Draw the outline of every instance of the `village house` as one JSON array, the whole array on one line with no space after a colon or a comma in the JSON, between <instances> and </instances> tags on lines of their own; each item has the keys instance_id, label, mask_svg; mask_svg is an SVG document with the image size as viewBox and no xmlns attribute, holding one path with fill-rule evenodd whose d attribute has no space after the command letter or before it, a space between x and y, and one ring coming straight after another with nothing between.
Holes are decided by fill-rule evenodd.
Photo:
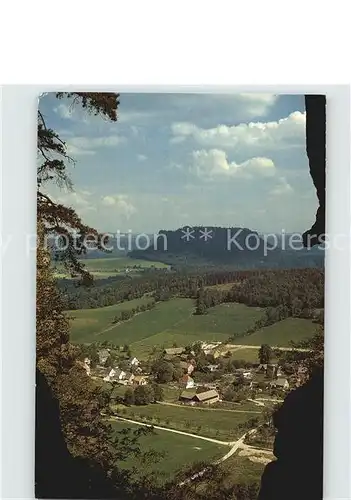
<instances>
[{"instance_id":1,"label":"village house","mask_svg":"<svg viewBox=\"0 0 351 500\"><path fill-rule=\"evenodd\" d=\"M123 371L118 368L112 368L108 374L103 380L107 382L112 382L121 381L125 378L126 374L127 373Z\"/></svg>"},{"instance_id":2,"label":"village house","mask_svg":"<svg viewBox=\"0 0 351 500\"><path fill-rule=\"evenodd\" d=\"M133 384L138 385L147 385L148 382L147 377L146 377L142 375L135 375L133 379Z\"/></svg>"},{"instance_id":3,"label":"village house","mask_svg":"<svg viewBox=\"0 0 351 500\"><path fill-rule=\"evenodd\" d=\"M135 357L134 357L130 360L129 365L132 367L138 367L140 363L139 360Z\"/></svg>"},{"instance_id":4,"label":"village house","mask_svg":"<svg viewBox=\"0 0 351 500\"><path fill-rule=\"evenodd\" d=\"M290 386L288 380L285 378L278 378L278 379L271 381L269 385L270 385L271 388L278 388L286 390L289 389Z\"/></svg>"},{"instance_id":5,"label":"village house","mask_svg":"<svg viewBox=\"0 0 351 500\"><path fill-rule=\"evenodd\" d=\"M184 386L185 386L186 390L187 389L195 387L195 384L194 379L187 374L186 374L180 379L179 383Z\"/></svg>"}]
</instances>

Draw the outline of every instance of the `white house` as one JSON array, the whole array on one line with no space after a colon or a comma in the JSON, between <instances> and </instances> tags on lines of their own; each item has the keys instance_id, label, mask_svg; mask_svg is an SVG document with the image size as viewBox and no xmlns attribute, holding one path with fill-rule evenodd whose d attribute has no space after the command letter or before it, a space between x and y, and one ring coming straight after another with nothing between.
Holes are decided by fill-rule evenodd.
<instances>
[{"instance_id":1,"label":"white house","mask_svg":"<svg viewBox=\"0 0 351 500\"><path fill-rule=\"evenodd\" d=\"M109 373L103 380L108 382L113 381L122 381L126 376L126 372L117 368L113 369L111 369L111 371Z\"/></svg>"},{"instance_id":2,"label":"white house","mask_svg":"<svg viewBox=\"0 0 351 500\"><path fill-rule=\"evenodd\" d=\"M133 357L130 361L130 366L138 367L140 363L138 359L135 357Z\"/></svg>"}]
</instances>

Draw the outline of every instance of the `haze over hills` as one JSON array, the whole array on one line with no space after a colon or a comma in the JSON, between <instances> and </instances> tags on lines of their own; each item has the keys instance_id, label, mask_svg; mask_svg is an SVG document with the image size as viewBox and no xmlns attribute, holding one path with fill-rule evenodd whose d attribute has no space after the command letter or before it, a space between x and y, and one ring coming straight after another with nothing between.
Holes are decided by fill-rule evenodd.
<instances>
[{"instance_id":1,"label":"haze over hills","mask_svg":"<svg viewBox=\"0 0 351 500\"><path fill-rule=\"evenodd\" d=\"M297 234L269 234L259 233L248 228L209 226L184 226L175 230L161 230L155 234L142 233L138 234L126 233L115 234L111 232L105 251L93 249L88 250L82 259L112 258L128 256L134 259L140 259L161 262L177 267L185 267L220 266L240 268L261 268L322 267L324 263L324 249L319 246L308 248L302 247L302 237Z\"/></svg>"},{"instance_id":2,"label":"haze over hills","mask_svg":"<svg viewBox=\"0 0 351 500\"><path fill-rule=\"evenodd\" d=\"M172 265L228 265L238 267L298 267L323 266L324 252L320 250L312 252L308 249L301 248L295 251L298 246L289 249L287 245L282 246L281 241L273 238L269 238L247 228L229 228L209 226L197 226L191 227L185 226L174 231L161 230L146 249L135 249L128 253L131 258L162 261Z\"/></svg>"}]
</instances>

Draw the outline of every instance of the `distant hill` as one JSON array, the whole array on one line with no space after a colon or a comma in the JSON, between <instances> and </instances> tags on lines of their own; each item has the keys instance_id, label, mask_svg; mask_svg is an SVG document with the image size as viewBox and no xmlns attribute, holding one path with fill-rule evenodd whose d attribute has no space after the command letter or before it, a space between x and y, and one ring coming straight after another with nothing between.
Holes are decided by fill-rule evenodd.
<instances>
[{"instance_id":1,"label":"distant hill","mask_svg":"<svg viewBox=\"0 0 351 500\"><path fill-rule=\"evenodd\" d=\"M191 227L185 226L175 230L161 230L146 250L133 250L128 255L133 258L161 261L171 265L226 266L241 268L274 267L322 267L324 255L316 254L305 249L300 251L292 250L283 250L280 245L276 245L273 237L271 241L258 233L247 228L227 228L210 226L206 227L202 226Z\"/></svg>"}]
</instances>

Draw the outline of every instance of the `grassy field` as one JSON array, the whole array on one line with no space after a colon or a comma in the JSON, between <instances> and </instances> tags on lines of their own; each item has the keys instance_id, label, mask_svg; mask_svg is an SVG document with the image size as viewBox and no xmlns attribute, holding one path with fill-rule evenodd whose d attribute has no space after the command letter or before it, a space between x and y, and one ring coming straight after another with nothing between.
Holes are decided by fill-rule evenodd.
<instances>
[{"instance_id":1,"label":"grassy field","mask_svg":"<svg viewBox=\"0 0 351 500\"><path fill-rule=\"evenodd\" d=\"M239 360L243 360L252 363L257 363L258 361L258 349L236 349L238 350L233 350L231 355L231 359Z\"/></svg>"},{"instance_id":2,"label":"grassy field","mask_svg":"<svg viewBox=\"0 0 351 500\"><path fill-rule=\"evenodd\" d=\"M157 463L150 464L148 468L146 464L141 464L139 460L135 457L131 457L127 461L119 462L119 466L126 468L137 467L146 472L152 471L160 473L164 480L169 479L174 475L176 471L186 466L202 461L207 461L211 462L224 455L228 452L228 447L217 444L165 431L154 430L154 434L140 438L141 451L144 452L151 450L164 454L164 458ZM114 431L118 432L126 428L136 430L139 426L127 423L119 422L111 422Z\"/></svg>"},{"instance_id":3,"label":"grassy field","mask_svg":"<svg viewBox=\"0 0 351 500\"><path fill-rule=\"evenodd\" d=\"M120 345L126 343L130 345L134 355L140 355L146 350L143 348L143 342L156 334L161 334L191 314L193 309L193 301L190 299L175 299L157 304L155 308L135 316L130 320L117 325L112 329L98 336L100 341L107 341ZM147 352L150 351L155 342L149 342Z\"/></svg>"},{"instance_id":4,"label":"grassy field","mask_svg":"<svg viewBox=\"0 0 351 500\"><path fill-rule=\"evenodd\" d=\"M197 334L201 332L203 334L211 333L224 334L228 339L228 335L238 334L243 332L262 316L263 310L259 308L250 308L243 304L233 303L226 303L210 308L206 315L193 315L184 322L178 324L172 331L177 332L193 332Z\"/></svg>"},{"instance_id":5,"label":"grassy field","mask_svg":"<svg viewBox=\"0 0 351 500\"><path fill-rule=\"evenodd\" d=\"M248 458L238 456L238 452L231 457L221 465L222 470L224 470L226 474L225 485L228 486L240 483L260 483L261 478L264 468L264 464L250 461Z\"/></svg>"},{"instance_id":6,"label":"grassy field","mask_svg":"<svg viewBox=\"0 0 351 500\"><path fill-rule=\"evenodd\" d=\"M313 323L312 320L296 318L288 318L260 330L248 336L237 338L235 340L235 344L252 345L256 345L260 346L264 343L274 346L289 347L291 340L296 342L313 336L316 330L316 324Z\"/></svg>"},{"instance_id":7,"label":"grassy field","mask_svg":"<svg viewBox=\"0 0 351 500\"><path fill-rule=\"evenodd\" d=\"M150 303L150 297L143 297L143 298L127 301L114 305L101 308L67 311L68 315L73 318L70 323L71 325L71 340L74 342L86 343L106 340L103 335L105 334L97 335L101 330L110 326L114 317L123 310L129 310L139 305Z\"/></svg>"},{"instance_id":8,"label":"grassy field","mask_svg":"<svg viewBox=\"0 0 351 500\"><path fill-rule=\"evenodd\" d=\"M119 271L126 268L130 269L135 268L164 268L169 267L165 264L160 262L155 262L146 260L138 259L132 259L132 258L123 256L123 257L112 258L108 258L88 259L81 260L87 269L93 271L101 271L105 272L110 271Z\"/></svg>"},{"instance_id":9,"label":"grassy field","mask_svg":"<svg viewBox=\"0 0 351 500\"><path fill-rule=\"evenodd\" d=\"M162 320L157 331L153 334L138 341L133 343L131 347L136 356L142 357L147 355L154 346L170 347L175 343L179 346L183 346L198 341L226 341L230 335L234 332L238 333L243 331L262 315L262 310L255 308L250 308L241 304L222 304L210 309L206 315L192 315L194 303L189 299L174 299L169 302L160 305L159 314L154 309L155 317L169 312L169 316L167 319L167 327ZM139 322L143 324L143 329L148 328L149 320L145 324L146 316L142 315L139 319L135 318L127 327L133 330ZM183 313L175 315L173 311L174 307L183 309ZM121 332L126 325L121 324L118 328Z\"/></svg>"},{"instance_id":10,"label":"grassy field","mask_svg":"<svg viewBox=\"0 0 351 500\"><path fill-rule=\"evenodd\" d=\"M134 277L140 276L140 269L151 269L149 268L162 269L168 267L167 265L161 262L155 262L139 259L134 259L124 256L123 257L90 259L81 259L80 262L82 262L88 271L95 277L100 279L123 274L128 267L129 272L128 275ZM55 267L55 278L72 278L59 263Z\"/></svg>"},{"instance_id":11,"label":"grassy field","mask_svg":"<svg viewBox=\"0 0 351 500\"><path fill-rule=\"evenodd\" d=\"M108 341L117 345L129 344L133 354L141 358L146 358L154 348L160 350L166 347L171 347L175 343L179 346L184 346L197 341L226 341L231 334L243 332L261 316L262 310L258 308L250 308L242 304L222 304L210 309L207 314L200 316L193 315L194 309L194 301L190 299L176 298L157 304L155 308L137 315L129 320L117 325L102 333L98 333L110 326L113 318L119 311L132 308L142 303L146 303L151 299L142 298L103 308L68 311L74 318L71 324L71 337L74 342L81 342Z\"/></svg>"},{"instance_id":12,"label":"grassy field","mask_svg":"<svg viewBox=\"0 0 351 500\"><path fill-rule=\"evenodd\" d=\"M190 407L169 406L160 404L153 404L145 406L118 407L118 412L121 417L128 418L135 420L144 420L148 417L154 419L149 421L155 425L162 425L182 431L194 433L223 441L229 441L234 440L240 436L244 431L238 428L238 424L242 424L250 419L259 416L259 414L230 412L218 410L212 410Z\"/></svg>"}]
</instances>

